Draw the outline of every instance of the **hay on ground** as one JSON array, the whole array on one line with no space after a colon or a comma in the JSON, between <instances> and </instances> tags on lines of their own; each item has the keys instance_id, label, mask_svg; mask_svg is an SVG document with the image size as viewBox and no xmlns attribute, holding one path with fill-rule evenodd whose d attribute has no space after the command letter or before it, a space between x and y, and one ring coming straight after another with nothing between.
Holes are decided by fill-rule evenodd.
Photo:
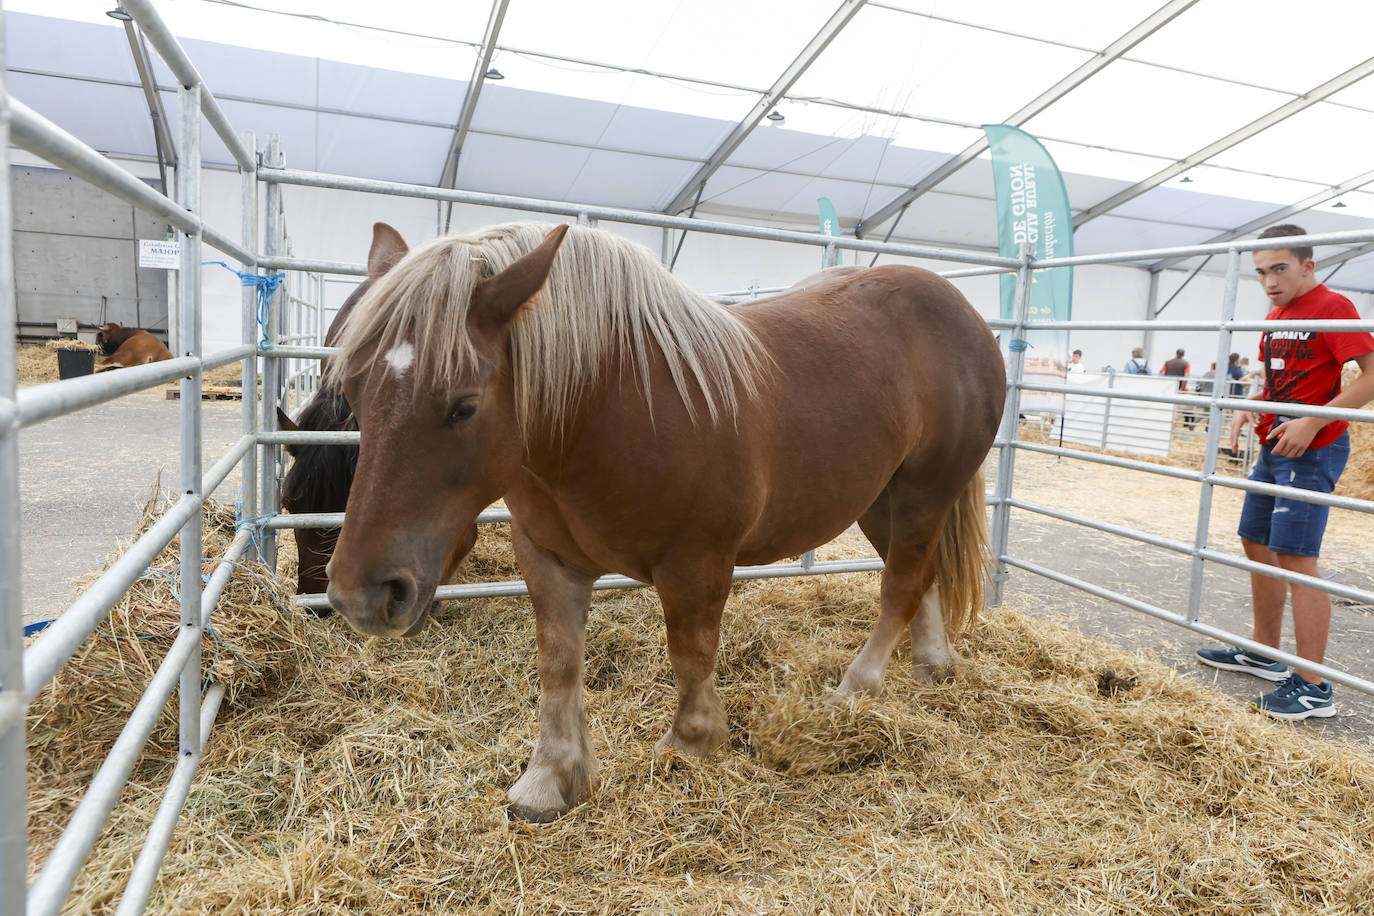
<instances>
[{"instance_id":1,"label":"hay on ground","mask_svg":"<svg viewBox=\"0 0 1374 916\"><path fill-rule=\"evenodd\" d=\"M898 650L882 698L836 704L826 700L875 619L877 577L871 574L740 583L727 612L719 663L732 740L705 762L652 752L672 712L673 690L658 602L650 590L599 594L592 605L587 654L587 707L602 770L597 796L551 826L507 822L502 794L524 769L535 735L538 697L531 613L523 598L450 603L418 638L408 641L363 640L338 621L282 610L283 588L265 589L252 565L225 594L204 658L228 692L149 910L158 913L1030 913L1368 913L1374 881L1374 759L1264 719L1150 661L1004 609L987 612L960 649L967 657L951 682L927 687L912 682L907 648ZM49 849L175 629L178 613L165 581L156 575L136 588L31 709L30 844L37 860ZM176 715L169 709L76 887L72 912L108 912L118 897L172 765ZM486 526L468 570L490 579L517 575L499 526ZM206 526L206 553L221 552L233 532L231 514L216 506ZM831 556L865 549L852 537L826 550ZM155 567L175 569L174 548Z\"/></svg>"},{"instance_id":2,"label":"hay on ground","mask_svg":"<svg viewBox=\"0 0 1374 916\"><path fill-rule=\"evenodd\" d=\"M16 347L17 386L21 388L60 380L55 349L72 349L99 350L96 346L68 338L55 338L45 343L25 345ZM233 387L241 384L242 375L240 362L235 362L206 372L202 380L203 385ZM101 368L99 361L96 368Z\"/></svg>"}]
</instances>

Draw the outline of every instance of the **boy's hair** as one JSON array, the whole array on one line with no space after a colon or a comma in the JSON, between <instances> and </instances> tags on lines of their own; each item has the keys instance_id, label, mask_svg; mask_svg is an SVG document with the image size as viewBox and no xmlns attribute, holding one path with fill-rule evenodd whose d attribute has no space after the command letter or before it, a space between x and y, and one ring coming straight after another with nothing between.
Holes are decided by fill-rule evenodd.
<instances>
[{"instance_id":1,"label":"boy's hair","mask_svg":"<svg viewBox=\"0 0 1374 916\"><path fill-rule=\"evenodd\" d=\"M1072 351L1072 355L1077 355L1081 357L1082 353L1081 349L1076 349Z\"/></svg>"},{"instance_id":2,"label":"boy's hair","mask_svg":"<svg viewBox=\"0 0 1374 916\"><path fill-rule=\"evenodd\" d=\"M1185 350L1181 348L1176 350L1176 358L1182 358L1185 354Z\"/></svg>"},{"instance_id":3,"label":"boy's hair","mask_svg":"<svg viewBox=\"0 0 1374 916\"><path fill-rule=\"evenodd\" d=\"M1266 229L1259 234L1258 239L1267 239L1294 236L1302 236L1307 234L1306 230L1294 224L1280 224ZM1300 261L1305 261L1314 257L1314 248L1309 245L1302 246L1290 246L1289 248Z\"/></svg>"}]
</instances>

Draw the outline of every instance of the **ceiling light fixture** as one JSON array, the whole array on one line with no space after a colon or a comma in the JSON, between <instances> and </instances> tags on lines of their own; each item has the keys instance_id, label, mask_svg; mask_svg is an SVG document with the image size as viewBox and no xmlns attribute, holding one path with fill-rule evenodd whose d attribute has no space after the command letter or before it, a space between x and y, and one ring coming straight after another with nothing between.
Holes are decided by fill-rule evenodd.
<instances>
[{"instance_id":1,"label":"ceiling light fixture","mask_svg":"<svg viewBox=\"0 0 1374 916\"><path fill-rule=\"evenodd\" d=\"M1193 179L1185 174L1180 180L1180 183L1192 183Z\"/></svg>"},{"instance_id":2,"label":"ceiling light fixture","mask_svg":"<svg viewBox=\"0 0 1374 916\"><path fill-rule=\"evenodd\" d=\"M492 66L484 75L486 80L497 80L497 81L505 79L505 76L499 70Z\"/></svg>"},{"instance_id":3,"label":"ceiling light fixture","mask_svg":"<svg viewBox=\"0 0 1374 916\"><path fill-rule=\"evenodd\" d=\"M106 15L111 18L124 22L128 22L133 20L133 16L126 10L121 5L117 5L115 9L107 11Z\"/></svg>"},{"instance_id":4,"label":"ceiling light fixture","mask_svg":"<svg viewBox=\"0 0 1374 916\"><path fill-rule=\"evenodd\" d=\"M1332 205L1334 209L1335 208L1344 208L1348 206L1342 201L1338 200Z\"/></svg>"},{"instance_id":5,"label":"ceiling light fixture","mask_svg":"<svg viewBox=\"0 0 1374 916\"><path fill-rule=\"evenodd\" d=\"M776 110L772 110L766 117L767 119L776 123L781 123L785 120L785 116L780 112Z\"/></svg>"}]
</instances>

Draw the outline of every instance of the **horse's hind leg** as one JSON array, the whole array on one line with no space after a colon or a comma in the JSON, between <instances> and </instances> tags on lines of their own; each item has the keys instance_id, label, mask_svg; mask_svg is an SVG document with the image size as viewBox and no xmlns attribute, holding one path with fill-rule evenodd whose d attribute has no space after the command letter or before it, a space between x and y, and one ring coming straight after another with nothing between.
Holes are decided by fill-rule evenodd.
<instances>
[{"instance_id":1,"label":"horse's hind leg","mask_svg":"<svg viewBox=\"0 0 1374 916\"><path fill-rule=\"evenodd\" d=\"M728 736L728 721L715 687L715 671L721 615L730 590L732 567L727 559L718 558L692 563L678 558L668 567L655 568L653 579L664 609L668 648L678 687L678 702L671 728L658 744L658 748L671 747L694 756L704 756L723 744Z\"/></svg>"},{"instance_id":2,"label":"horse's hind leg","mask_svg":"<svg viewBox=\"0 0 1374 916\"><path fill-rule=\"evenodd\" d=\"M886 563L881 580L881 608L878 622L855 661L848 668L838 689L840 693L878 695L895 645L905 629L910 629L916 677L927 681L950 664L954 658L945 635L943 616L934 584L939 543L948 509L927 494L898 486L895 480L860 520L860 526Z\"/></svg>"},{"instance_id":3,"label":"horse's hind leg","mask_svg":"<svg viewBox=\"0 0 1374 916\"><path fill-rule=\"evenodd\" d=\"M546 823L591 796L596 780L596 764L583 706L583 672L586 622L594 575L570 567L526 537L518 524L512 524L512 542L529 590L535 614L540 688L539 734L527 770L507 792L511 816Z\"/></svg>"}]
</instances>

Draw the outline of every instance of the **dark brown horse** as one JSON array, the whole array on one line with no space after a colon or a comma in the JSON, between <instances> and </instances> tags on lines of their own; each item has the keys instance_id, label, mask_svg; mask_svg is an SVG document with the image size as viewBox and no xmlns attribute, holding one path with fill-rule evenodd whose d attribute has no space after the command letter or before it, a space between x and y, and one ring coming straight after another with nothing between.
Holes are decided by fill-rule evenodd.
<instances>
[{"instance_id":1,"label":"dark brown horse","mask_svg":"<svg viewBox=\"0 0 1374 916\"><path fill-rule=\"evenodd\" d=\"M148 331L136 328L127 328L115 323L105 323L96 334L96 342L106 360L101 370L122 367L129 367L171 359L172 355L166 346Z\"/></svg>"},{"instance_id":2,"label":"dark brown horse","mask_svg":"<svg viewBox=\"0 0 1374 916\"><path fill-rule=\"evenodd\" d=\"M677 712L660 745L703 756L727 738L727 721L714 684L720 620L735 566L773 562L828 542L856 520L885 561L877 626L839 684L841 693L877 694L897 639L909 630L917 675L927 679L956 660L949 643L981 606L987 561L983 486L979 469L994 439L1006 393L1002 358L986 324L952 285L926 270L893 265L821 276L777 297L727 310L686 289L642 247L597 230L516 223L471 236L442 238L413 251L376 283L346 322L329 375L343 385L363 433L348 513L330 568L330 602L361 633L399 637L421 628L449 546L485 505L503 496L512 514L512 538L536 614L541 700L539 736L527 771L507 792L513 814L537 820L552 818L590 796L597 772L582 700L584 632L593 582L612 571L654 584L662 601L678 694Z\"/></svg>"},{"instance_id":3,"label":"dark brown horse","mask_svg":"<svg viewBox=\"0 0 1374 916\"><path fill-rule=\"evenodd\" d=\"M282 511L295 514L344 512L358 459L358 446L292 444L285 447L293 460L282 484ZM338 385L325 381L294 421L278 407L279 428L288 431L323 431L356 430L358 426L348 402ZM326 568L338 535L338 528L301 528L294 530L298 555L297 594L322 594L328 586ZM358 286L343 303L326 333L325 346L333 346L344 320L375 279L381 276L409 250L394 227L376 222L368 262L368 279ZM477 532L475 523L453 546L442 576L448 582L475 541ZM317 612L322 617L333 612L327 609Z\"/></svg>"}]
</instances>

